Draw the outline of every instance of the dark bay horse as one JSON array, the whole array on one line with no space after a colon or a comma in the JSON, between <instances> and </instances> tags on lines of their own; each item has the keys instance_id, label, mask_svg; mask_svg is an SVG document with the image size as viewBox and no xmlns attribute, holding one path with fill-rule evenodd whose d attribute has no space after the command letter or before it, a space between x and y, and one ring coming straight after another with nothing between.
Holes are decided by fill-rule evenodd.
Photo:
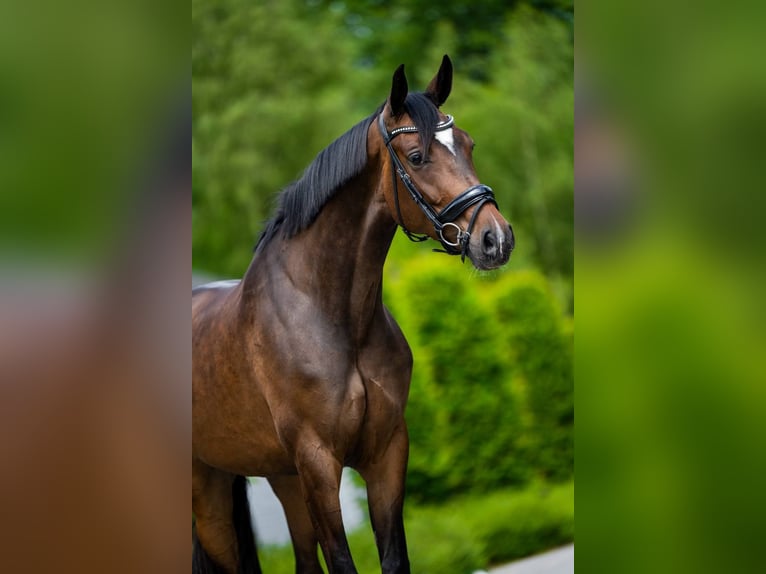
<instances>
[{"instance_id":1,"label":"dark bay horse","mask_svg":"<svg viewBox=\"0 0 766 574\"><path fill-rule=\"evenodd\" d=\"M390 95L384 105L321 151L300 179L281 192L278 209L259 239L252 262L241 281L211 284L192 291L193 393L193 511L197 523L193 567L196 572L260 573L249 521L244 476L266 476L284 507L293 541L298 573L322 573L317 554L318 541L331 573L355 573L340 513L339 488L342 467L354 467L366 481L370 516L384 574L410 572L402 515L408 442L404 413L413 359L404 336L382 302L382 267L398 224L412 240L436 239L446 252L467 258L479 269L497 268L507 262L514 245L512 229L498 211L491 188L479 183L471 158L473 140L439 110L451 91L452 64L446 55L438 72L424 93L409 93L403 65L394 74Z\"/></svg>"}]
</instances>

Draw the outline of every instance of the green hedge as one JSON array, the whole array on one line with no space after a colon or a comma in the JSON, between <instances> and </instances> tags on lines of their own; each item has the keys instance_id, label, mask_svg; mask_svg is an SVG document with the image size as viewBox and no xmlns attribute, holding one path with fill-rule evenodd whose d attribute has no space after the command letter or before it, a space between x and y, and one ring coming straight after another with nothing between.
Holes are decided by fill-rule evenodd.
<instances>
[{"instance_id":1,"label":"green hedge","mask_svg":"<svg viewBox=\"0 0 766 574\"><path fill-rule=\"evenodd\" d=\"M562 481L573 475L573 404L571 324L565 319L545 278L536 272L508 272L484 278L465 272L454 260L427 255L387 269L386 301L405 332L414 353L415 365L407 412L412 448L408 472L408 498L420 502L438 502L460 493L481 492L526 483L533 477Z\"/></svg>"},{"instance_id":2,"label":"green hedge","mask_svg":"<svg viewBox=\"0 0 766 574\"><path fill-rule=\"evenodd\" d=\"M520 491L510 490L459 498L443 506L408 506L405 521L410 558L413 572L420 574L468 574L477 570L539 552L574 540L574 482L556 485L533 484ZM348 535L354 559L360 574L380 572L380 568L371 530L368 525ZM293 574L294 566L291 546L275 548L270 546L259 551L264 572L271 574Z\"/></svg>"},{"instance_id":3,"label":"green hedge","mask_svg":"<svg viewBox=\"0 0 766 574\"><path fill-rule=\"evenodd\" d=\"M570 325L566 324L545 279L539 273L521 272L508 275L494 287L494 303L497 320L507 327L504 332L506 346L513 355L517 384L523 387L530 416L529 443L530 464L546 479L562 480L572 476L574 461L574 414L573 367Z\"/></svg>"},{"instance_id":4,"label":"green hedge","mask_svg":"<svg viewBox=\"0 0 766 574\"><path fill-rule=\"evenodd\" d=\"M477 283L451 260L447 264L438 258L432 257L406 265L399 281L388 285L389 298L397 301L395 313L400 318L413 348L417 377L412 386L407 418L411 434L411 454L408 479L408 490L411 500L438 501L456 493L478 490L484 491L506 484L521 484L527 479L528 469L515 444L521 434L520 410L510 385L508 356L502 352L503 338L500 325L486 308L477 301L475 293Z\"/></svg>"}]
</instances>

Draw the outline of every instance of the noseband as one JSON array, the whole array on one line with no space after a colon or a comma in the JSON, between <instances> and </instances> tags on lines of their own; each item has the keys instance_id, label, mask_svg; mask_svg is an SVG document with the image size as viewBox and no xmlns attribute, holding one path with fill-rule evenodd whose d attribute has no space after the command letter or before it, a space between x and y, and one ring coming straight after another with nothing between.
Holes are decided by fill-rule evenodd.
<instances>
[{"instance_id":1,"label":"noseband","mask_svg":"<svg viewBox=\"0 0 766 574\"><path fill-rule=\"evenodd\" d=\"M413 200L434 226L445 252L451 255L460 255L463 262L468 251L470 236L478 214L485 203L492 203L497 205L493 191L489 186L478 184L468 188L454 199L438 213L432 207L417 188L391 145L392 140L401 133L415 133L419 130L414 126L405 126L396 128L390 132L387 131L382 113L378 117L378 126L392 160L392 178L394 189L394 200L399 224L404 232L411 241L421 242L430 238L426 235L417 235L409 231L404 223L400 209L397 180L397 173ZM476 208L469 222L468 228L464 231L453 221L474 204ZM454 123L453 117L448 115L446 120L437 124L434 131L450 129ZM450 227L455 229L457 234L454 242L445 237L444 232Z\"/></svg>"}]
</instances>

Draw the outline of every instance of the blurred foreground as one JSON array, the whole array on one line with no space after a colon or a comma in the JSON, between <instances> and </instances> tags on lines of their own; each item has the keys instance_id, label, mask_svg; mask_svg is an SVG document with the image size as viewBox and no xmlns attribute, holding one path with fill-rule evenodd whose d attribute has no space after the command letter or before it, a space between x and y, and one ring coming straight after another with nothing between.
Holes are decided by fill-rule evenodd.
<instances>
[{"instance_id":1,"label":"blurred foreground","mask_svg":"<svg viewBox=\"0 0 766 574\"><path fill-rule=\"evenodd\" d=\"M762 8L754 14L727 6L595 2L579 21L576 81L575 163L577 339L576 343L578 508L578 569L583 572L658 573L763 572L762 539L766 520L764 424L766 417L766 307L764 303L763 142L766 135L766 69L763 64Z\"/></svg>"},{"instance_id":2,"label":"blurred foreground","mask_svg":"<svg viewBox=\"0 0 766 574\"><path fill-rule=\"evenodd\" d=\"M43 572L79 573L166 573L188 569L190 378L188 291L191 236L190 119L187 30L177 24L179 3L75 2L7 3L0 5L0 462L0 571L10 573Z\"/></svg>"}]
</instances>

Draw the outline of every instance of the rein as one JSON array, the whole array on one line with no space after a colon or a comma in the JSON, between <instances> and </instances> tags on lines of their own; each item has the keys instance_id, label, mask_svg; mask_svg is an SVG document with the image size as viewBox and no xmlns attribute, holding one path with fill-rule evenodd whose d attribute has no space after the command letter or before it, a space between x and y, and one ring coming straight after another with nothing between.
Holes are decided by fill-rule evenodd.
<instances>
[{"instance_id":1,"label":"rein","mask_svg":"<svg viewBox=\"0 0 766 574\"><path fill-rule=\"evenodd\" d=\"M434 209L425 199L410 177L392 146L391 141L402 133L415 133L419 130L414 126L403 126L387 132L382 113L378 117L378 126L392 160L392 178L394 189L394 200L400 226L407 237L414 242L426 241L430 236L415 234L408 230L404 222L400 209L397 178L397 174L416 204L434 226L444 250L436 250L452 255L460 255L463 262L467 253L470 238L478 213L485 204L490 202L497 205L493 191L488 185L478 184L468 188L454 199L438 213ZM469 222L468 228L464 231L454 222L463 212L475 205L477 206ZM437 124L434 131L450 129L454 123L453 117L448 115L446 120ZM445 237L444 232L449 227L455 228L457 234L454 242Z\"/></svg>"}]
</instances>

